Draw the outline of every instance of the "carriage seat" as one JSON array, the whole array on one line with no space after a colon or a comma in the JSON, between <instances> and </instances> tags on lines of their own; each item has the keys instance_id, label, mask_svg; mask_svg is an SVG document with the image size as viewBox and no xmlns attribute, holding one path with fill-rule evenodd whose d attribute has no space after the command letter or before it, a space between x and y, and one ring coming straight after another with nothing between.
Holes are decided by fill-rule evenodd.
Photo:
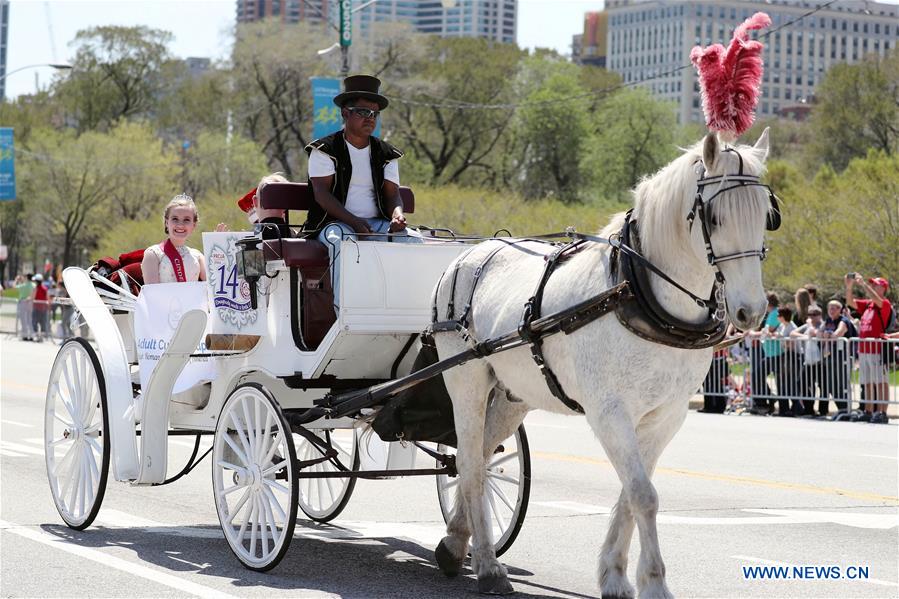
<instances>
[{"instance_id":1,"label":"carriage seat","mask_svg":"<svg viewBox=\"0 0 899 599\"><path fill-rule=\"evenodd\" d=\"M329 266L329 255L326 246L314 239L292 238L263 241L263 249L266 260L284 260L286 266L299 269L304 279L320 280ZM298 183L280 182L267 184L263 187L260 199L261 207L267 209L282 209L288 211L303 210L308 211L315 203L312 187L307 183ZM414 194L410 188L401 186L399 189L405 213L414 213Z\"/></svg>"}]
</instances>

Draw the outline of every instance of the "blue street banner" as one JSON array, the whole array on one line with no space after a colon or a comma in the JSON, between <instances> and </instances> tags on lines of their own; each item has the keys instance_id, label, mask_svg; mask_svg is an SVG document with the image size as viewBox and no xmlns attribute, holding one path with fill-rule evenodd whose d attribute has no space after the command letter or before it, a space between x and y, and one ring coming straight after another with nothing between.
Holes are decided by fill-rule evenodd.
<instances>
[{"instance_id":1,"label":"blue street banner","mask_svg":"<svg viewBox=\"0 0 899 599\"><path fill-rule=\"evenodd\" d=\"M342 129L342 121L339 107L334 104L333 100L340 92L340 80L335 78L312 77L311 81L313 100L313 139L318 139ZM372 135L380 137L381 128L379 119Z\"/></svg>"},{"instance_id":2,"label":"blue street banner","mask_svg":"<svg viewBox=\"0 0 899 599\"><path fill-rule=\"evenodd\" d=\"M318 139L326 136L342 128L340 110L333 102L334 97L340 93L340 80L335 78L328 78L314 77L311 79L313 100L313 138Z\"/></svg>"},{"instance_id":3,"label":"blue street banner","mask_svg":"<svg viewBox=\"0 0 899 599\"><path fill-rule=\"evenodd\" d=\"M14 159L14 145L13 128L0 128L0 200L16 200L16 189Z\"/></svg>"}]
</instances>

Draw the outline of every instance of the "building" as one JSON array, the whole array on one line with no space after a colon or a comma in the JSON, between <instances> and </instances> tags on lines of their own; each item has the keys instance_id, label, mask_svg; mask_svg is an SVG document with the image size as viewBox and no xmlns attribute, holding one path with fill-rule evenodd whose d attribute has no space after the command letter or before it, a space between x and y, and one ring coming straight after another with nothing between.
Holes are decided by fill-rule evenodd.
<instances>
[{"instance_id":1,"label":"building","mask_svg":"<svg viewBox=\"0 0 899 599\"><path fill-rule=\"evenodd\" d=\"M0 102L5 101L5 88L7 69L7 45L10 4L9 0L0 0Z\"/></svg>"},{"instance_id":2,"label":"building","mask_svg":"<svg viewBox=\"0 0 899 599\"><path fill-rule=\"evenodd\" d=\"M585 64L606 68L607 37L608 29L608 12L589 12L585 14L583 33L573 36L572 51L572 60L579 64Z\"/></svg>"},{"instance_id":3,"label":"building","mask_svg":"<svg viewBox=\"0 0 899 599\"><path fill-rule=\"evenodd\" d=\"M250 22L270 18L277 18L289 23L305 21L315 24L321 24L333 21L335 24L339 13L337 0L237 0L237 22Z\"/></svg>"},{"instance_id":4,"label":"building","mask_svg":"<svg viewBox=\"0 0 899 599\"><path fill-rule=\"evenodd\" d=\"M690 50L696 45L706 46L712 43L729 43L734 28L756 11L768 12L772 19L772 29L782 26L824 4L826 0L774 0L767 2L752 0L609 0L607 4L608 28L606 58L607 68L621 75L625 83L641 82L657 97L677 104L679 122L703 122L697 75L693 68L679 68L688 63ZM842 62L854 63L870 53L884 55L899 44L899 5L860 0L842 0L775 32L764 40L765 71L757 114L762 117L779 116L785 108L805 104L813 97L815 88L831 65Z\"/></svg>"},{"instance_id":5,"label":"building","mask_svg":"<svg viewBox=\"0 0 899 599\"><path fill-rule=\"evenodd\" d=\"M354 13L353 23L354 33L363 37L370 31L373 23L386 22L408 23L417 32L448 37L477 37L512 43L516 42L517 26L517 0L376 0L372 2L356 2L358 6ZM277 18L292 23L303 21L315 24L336 24L339 17L339 5L337 0L237 0L237 19L239 23L271 18Z\"/></svg>"}]
</instances>

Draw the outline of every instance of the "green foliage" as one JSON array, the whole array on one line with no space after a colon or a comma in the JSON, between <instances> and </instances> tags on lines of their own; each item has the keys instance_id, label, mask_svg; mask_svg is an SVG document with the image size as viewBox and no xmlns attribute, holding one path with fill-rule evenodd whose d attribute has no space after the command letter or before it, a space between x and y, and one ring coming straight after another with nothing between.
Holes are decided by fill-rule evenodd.
<instances>
[{"instance_id":1,"label":"green foliage","mask_svg":"<svg viewBox=\"0 0 899 599\"><path fill-rule=\"evenodd\" d=\"M625 210L628 206L624 204L603 203L565 204L553 200L528 201L517 194L452 186L422 187L416 189L416 212L408 217L411 223L452 229L460 234L491 235L502 229L506 229L519 236L561 231L570 225L583 232L596 232L604 226L615 212Z\"/></svg>"},{"instance_id":2,"label":"green foliage","mask_svg":"<svg viewBox=\"0 0 899 599\"><path fill-rule=\"evenodd\" d=\"M564 101L568 97L584 94L585 90L578 81L577 70L573 65L564 64L559 66L543 83L529 94L521 113L522 124L519 133L527 140L528 148L524 165L526 173L522 190L527 198L556 198L568 202L577 200L582 189L584 176L581 158L590 138L590 128L589 115L576 104Z\"/></svg>"},{"instance_id":3,"label":"green foliage","mask_svg":"<svg viewBox=\"0 0 899 599\"><path fill-rule=\"evenodd\" d=\"M120 118L148 114L165 85L163 74L171 59L168 46L172 39L171 33L145 27L99 26L78 32L73 43L77 47L72 69L68 76L57 81L55 92L68 112L75 118L79 131L87 131L110 126Z\"/></svg>"},{"instance_id":4,"label":"green foliage","mask_svg":"<svg viewBox=\"0 0 899 599\"><path fill-rule=\"evenodd\" d=\"M779 290L791 292L806 283L815 282L821 290L821 297L842 293L844 273L860 272L868 276L894 276L899 270L899 219L896 214L899 197L899 156L871 150L866 157L854 159L841 174L826 166L822 167L812 182L806 181L795 167L783 162L775 161L769 165L768 181L783 200L783 228L770 236L771 258L765 262L765 282Z\"/></svg>"},{"instance_id":5,"label":"green foliage","mask_svg":"<svg viewBox=\"0 0 899 599\"><path fill-rule=\"evenodd\" d=\"M258 143L268 155L270 169L282 171L290 180L304 178L306 158L303 149L311 139L313 106L310 77L328 74L327 63L316 54L316 50L330 45L334 41L321 30L304 23L290 24L271 20L238 25L232 57L236 118L242 134Z\"/></svg>"},{"instance_id":6,"label":"green foliage","mask_svg":"<svg viewBox=\"0 0 899 599\"><path fill-rule=\"evenodd\" d=\"M591 144L590 151L585 159L588 170L592 173L597 190L605 197L621 199L646 175L654 173L676 156L678 151L675 145L676 118L673 107L652 99L647 89L623 89L600 104L595 115L595 125L596 134Z\"/></svg>"},{"instance_id":7,"label":"green foliage","mask_svg":"<svg viewBox=\"0 0 899 599\"><path fill-rule=\"evenodd\" d=\"M511 81L523 53L516 46L477 38L444 38L420 36L415 42L422 45L421 52L414 55L414 63L407 65L409 76L394 79L391 88L397 91L397 99L385 113L384 126L395 132L396 143L415 154L419 160L430 168L428 179L430 183L477 183L494 178L493 153L512 122L514 111L504 108L470 110L465 104L502 104L511 101Z\"/></svg>"},{"instance_id":8,"label":"green foliage","mask_svg":"<svg viewBox=\"0 0 899 599\"><path fill-rule=\"evenodd\" d=\"M198 136L196 142L185 153L185 178L184 191L197 199L209 194L224 195L241 189L246 190L252 189L267 170L266 159L258 144L237 134L232 135L230 139L224 134L202 131Z\"/></svg>"},{"instance_id":9,"label":"green foliage","mask_svg":"<svg viewBox=\"0 0 899 599\"><path fill-rule=\"evenodd\" d=\"M164 198L171 197L177 188L175 181L179 170L177 155L166 148L149 123L122 120L104 137L99 161L103 162L103 168L109 171L110 180L104 198L110 202L111 217L133 219L150 217Z\"/></svg>"},{"instance_id":10,"label":"green foliage","mask_svg":"<svg viewBox=\"0 0 899 599\"><path fill-rule=\"evenodd\" d=\"M838 170L844 169L853 158L865 156L871 147L889 154L899 149L899 50L894 50L885 59L873 54L858 64L837 64L831 67L816 91L818 102L813 109L811 123L812 131L811 156L818 161L828 163Z\"/></svg>"}]
</instances>

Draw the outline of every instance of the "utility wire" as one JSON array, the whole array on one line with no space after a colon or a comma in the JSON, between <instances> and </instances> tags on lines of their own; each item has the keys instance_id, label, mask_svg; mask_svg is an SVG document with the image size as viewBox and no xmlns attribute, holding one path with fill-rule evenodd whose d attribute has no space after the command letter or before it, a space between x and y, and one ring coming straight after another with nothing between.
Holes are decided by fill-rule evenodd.
<instances>
[{"instance_id":1,"label":"utility wire","mask_svg":"<svg viewBox=\"0 0 899 599\"><path fill-rule=\"evenodd\" d=\"M642 77L638 80L625 83L624 82L611 86L565 97L536 101L530 101L507 103L476 103L457 101L446 98L442 99L438 102L433 102L405 99L401 97L391 98L395 102L408 105L437 108L474 109L495 109L504 110L528 107L554 105L599 97L613 93L621 89L632 87L676 74L686 69L692 68L692 64L685 64L652 76ZM840 0L830 0L758 36L758 39L766 39L775 33L825 9Z\"/></svg>"}]
</instances>

